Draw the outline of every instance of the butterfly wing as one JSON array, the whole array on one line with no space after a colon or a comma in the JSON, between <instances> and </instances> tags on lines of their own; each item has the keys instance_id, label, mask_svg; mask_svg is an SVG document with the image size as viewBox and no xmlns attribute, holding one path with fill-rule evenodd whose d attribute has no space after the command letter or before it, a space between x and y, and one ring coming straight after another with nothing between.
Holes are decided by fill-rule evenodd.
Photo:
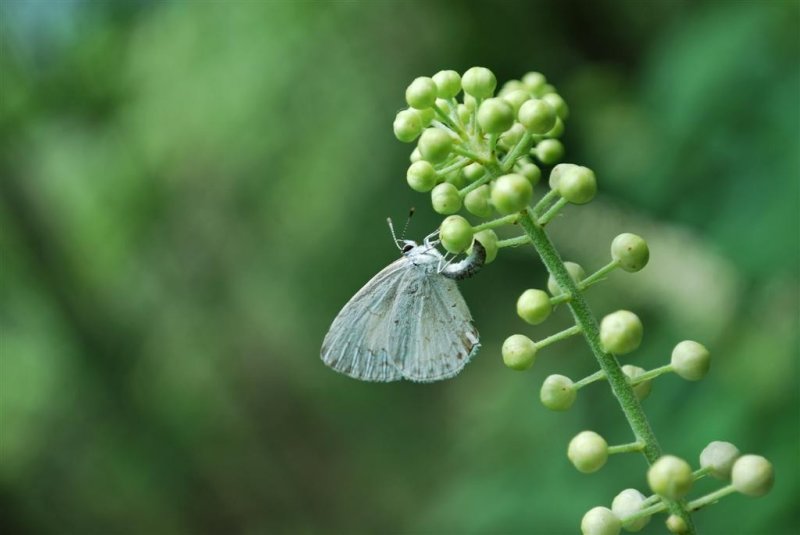
<instances>
[{"instance_id":1,"label":"butterfly wing","mask_svg":"<svg viewBox=\"0 0 800 535\"><path fill-rule=\"evenodd\" d=\"M392 322L396 327L390 340L389 351L392 361L404 378L419 382L431 382L453 377L460 372L480 347L479 336L466 303L454 281L437 273L424 274L417 270L410 270L403 277L395 298L395 305L392 310Z\"/></svg>"},{"instance_id":2,"label":"butterfly wing","mask_svg":"<svg viewBox=\"0 0 800 535\"><path fill-rule=\"evenodd\" d=\"M334 320L323 342L321 353L322 360L334 370L360 380L384 382L399 380L403 375L391 362L389 348L389 339L392 331L390 322L392 309L400 286L410 266L406 258L400 258L385 268L359 290L342 309Z\"/></svg>"}]
</instances>

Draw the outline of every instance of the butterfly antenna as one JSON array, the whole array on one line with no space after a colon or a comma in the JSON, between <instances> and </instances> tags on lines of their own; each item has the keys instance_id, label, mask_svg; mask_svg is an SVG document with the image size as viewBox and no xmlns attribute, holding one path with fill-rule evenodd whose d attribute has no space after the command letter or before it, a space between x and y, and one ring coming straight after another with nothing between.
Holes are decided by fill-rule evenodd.
<instances>
[{"instance_id":1,"label":"butterfly antenna","mask_svg":"<svg viewBox=\"0 0 800 535\"><path fill-rule=\"evenodd\" d=\"M396 235L391 218L387 216L387 222L391 233L396 245L398 249L402 250L402 247L400 245L399 241L396 236Z\"/></svg>"},{"instance_id":2,"label":"butterfly antenna","mask_svg":"<svg viewBox=\"0 0 800 535\"><path fill-rule=\"evenodd\" d=\"M405 238L406 231L410 223L411 219L415 212L415 208L411 207L409 211L408 217L402 231L401 235L401 239Z\"/></svg>"}]
</instances>

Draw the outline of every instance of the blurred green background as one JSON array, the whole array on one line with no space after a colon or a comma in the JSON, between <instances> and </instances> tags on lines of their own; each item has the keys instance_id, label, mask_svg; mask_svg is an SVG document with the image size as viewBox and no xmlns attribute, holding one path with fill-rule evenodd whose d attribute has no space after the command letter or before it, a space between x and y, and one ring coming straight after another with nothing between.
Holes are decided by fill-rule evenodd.
<instances>
[{"instance_id":1,"label":"blurred green background","mask_svg":"<svg viewBox=\"0 0 800 535\"><path fill-rule=\"evenodd\" d=\"M569 324L565 309L535 329L522 323L513 312L516 296L527 287L543 287L547 276L530 248L508 250L478 276L460 284L482 333L484 349L457 379L433 385L359 383L328 370L319 359L320 342L337 311L366 280L397 256L384 219L403 220L410 205L418 206L409 234L419 239L438 225L427 198L408 189L404 180L410 147L394 140L391 124L409 80L445 68L492 67L501 82L535 69L546 74L572 107L566 135L567 160L595 168L603 194L592 204L568 211L551 226L562 255L591 269L606 263L610 240L623 230L639 233L651 242L651 265L639 274L616 273L588 295L598 316L622 307L639 312L647 329L643 347L625 360L650 368L665 363L673 345L686 337L704 342L715 356L711 375L696 385L667 375L644 403L665 450L692 460L710 440L727 440L772 459L777 473L774 492L759 500L734 496L694 516L701 534L787 534L800 532L798 349L800 278L800 13L798 1L430 2L127 2L1 0L0 206L2 368L0 372L0 529L6 534L339 533L576 533L582 514L627 487L645 488L645 465L639 456L614 457L599 474L579 475L564 454L568 440L581 429L594 429L616 444L633 439L605 384L583 390L570 413L550 413L538 403L538 387L550 372L581 378L597 368L586 346L574 339L543 351L531 372L517 373L502 367L498 346L514 331L541 338ZM666 532L658 519L649 532Z\"/></svg>"}]
</instances>

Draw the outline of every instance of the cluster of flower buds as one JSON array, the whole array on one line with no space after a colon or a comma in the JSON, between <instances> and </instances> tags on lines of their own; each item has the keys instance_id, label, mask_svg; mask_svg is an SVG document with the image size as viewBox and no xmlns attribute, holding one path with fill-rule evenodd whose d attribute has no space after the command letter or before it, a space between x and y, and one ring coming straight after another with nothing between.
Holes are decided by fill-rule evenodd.
<instances>
[{"instance_id":1,"label":"cluster of flower buds","mask_svg":"<svg viewBox=\"0 0 800 535\"><path fill-rule=\"evenodd\" d=\"M494 73L483 67L472 67L461 75L453 70L443 70L430 77L418 77L406 89L405 97L409 107L397 113L393 126L396 137L403 142L417 142L406 176L408 184L414 191L430 193L432 206L436 212L447 216L440 228L441 243L451 254L468 250L474 238L478 238L487 250L487 262L494 260L498 249L498 239L493 228L514 222L508 219L475 226L458 213L463 211L479 219L516 214L527 207L533 198L533 188L542 176L541 165L549 166L558 163L565 153L560 141L568 111L565 101L539 72L530 72L518 80L509 81L495 94L497 83ZM561 170L566 171L563 189L569 202L588 202L594 194L594 177L590 170L577 166L563 166ZM590 175L580 179L579 174Z\"/></svg>"},{"instance_id":2,"label":"cluster of flower buds","mask_svg":"<svg viewBox=\"0 0 800 535\"><path fill-rule=\"evenodd\" d=\"M772 488L774 478L773 467L767 459L758 455L742 455L734 445L728 442L715 441L710 443L699 455L699 468L693 471L688 461L669 455L663 456L650 466L647 475L647 482L653 494L646 496L634 488L625 489L614 498L610 508L600 506L590 509L582 519L581 528L584 535L618 535L621 530L637 532L650 522L652 515L669 512L666 500L684 500L697 480L709 476L727 482L725 486L686 503L685 510L691 512L714 503L723 497L736 492L753 497L763 496ZM600 436L590 432L584 432L575 437L570 444L570 457L578 468L585 467L596 469L604 463L611 449ZM689 531L686 522L680 515L668 514L665 523L670 533L681 534Z\"/></svg>"}]
</instances>

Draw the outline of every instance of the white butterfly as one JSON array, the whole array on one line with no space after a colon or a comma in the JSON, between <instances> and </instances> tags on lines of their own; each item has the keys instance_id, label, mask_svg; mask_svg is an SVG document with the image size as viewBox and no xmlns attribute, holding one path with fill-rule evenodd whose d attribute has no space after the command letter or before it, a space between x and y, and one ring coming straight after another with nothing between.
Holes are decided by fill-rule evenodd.
<instances>
[{"instance_id":1,"label":"white butterfly","mask_svg":"<svg viewBox=\"0 0 800 535\"><path fill-rule=\"evenodd\" d=\"M470 256L458 263L448 263L437 249L436 232L426 238L421 246L411 240L396 240L403 256L383 269L352 297L335 318L324 340L321 351L322 360L334 370L360 380L384 382L405 379L420 382L430 382L454 377L477 352L480 346L478 333L472 322L472 317L455 281L472 276L484 264L486 253L484 247L475 239Z\"/></svg>"}]
</instances>

